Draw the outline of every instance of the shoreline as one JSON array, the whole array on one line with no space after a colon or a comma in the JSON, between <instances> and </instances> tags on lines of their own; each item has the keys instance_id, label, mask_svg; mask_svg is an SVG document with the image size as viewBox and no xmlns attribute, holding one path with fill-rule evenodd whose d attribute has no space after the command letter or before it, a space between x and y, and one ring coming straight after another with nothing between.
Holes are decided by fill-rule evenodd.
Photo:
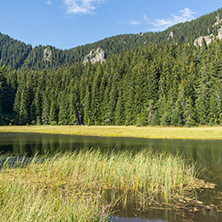
<instances>
[{"instance_id":1,"label":"shoreline","mask_svg":"<svg viewBox=\"0 0 222 222\"><path fill-rule=\"evenodd\" d=\"M140 127L132 126L52 126L46 125L48 126L0 126L0 132L5 132L5 133L9 132L20 133L32 133L55 134L71 135L88 136L111 137L129 137L136 138L159 139L178 139L201 140L222 140L222 126L204 126L188 128L182 127L175 127L169 126L171 127L153 126Z\"/></svg>"}]
</instances>

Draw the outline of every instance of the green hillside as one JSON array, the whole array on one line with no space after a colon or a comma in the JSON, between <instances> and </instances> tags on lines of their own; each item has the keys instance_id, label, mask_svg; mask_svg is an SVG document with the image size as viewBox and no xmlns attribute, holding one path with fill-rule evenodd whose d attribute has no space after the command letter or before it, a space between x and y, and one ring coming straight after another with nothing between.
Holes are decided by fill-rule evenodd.
<instances>
[{"instance_id":1,"label":"green hillside","mask_svg":"<svg viewBox=\"0 0 222 222\"><path fill-rule=\"evenodd\" d=\"M183 43L179 44L151 44L135 50L129 50L116 55L110 55L104 64L97 63L93 64L88 63L84 66L82 62L76 62L73 66L61 67L56 70L27 70L21 69L14 71L5 67L0 68L0 124L13 124L78 125L172 125L176 126L212 125L222 124L222 40L217 40L208 45L203 40L202 47L197 47L192 44Z\"/></svg>"},{"instance_id":2,"label":"green hillside","mask_svg":"<svg viewBox=\"0 0 222 222\"><path fill-rule=\"evenodd\" d=\"M100 47L104 50L107 56L112 54L116 55L125 50L133 50L140 46L142 47L150 44L151 43L162 43L164 44L168 42L173 43L191 42L201 36L205 36L211 34L217 35L217 31L222 25L213 26L216 22L221 20L222 14L222 9L218 9L218 10L192 21L178 24L169 28L163 32L153 33L154 32L135 34L127 34L110 37L100 41L71 49L67 50L60 50L50 46L40 46L33 48L29 45L13 39L6 35L0 33L0 65L5 65L14 69L22 68L29 69L56 68L60 67L62 65L69 65L73 64L77 61L83 61L84 57L93 49ZM47 49L51 51L51 55L47 60L44 56L44 50L48 50Z\"/></svg>"},{"instance_id":3,"label":"green hillside","mask_svg":"<svg viewBox=\"0 0 222 222\"><path fill-rule=\"evenodd\" d=\"M193 21L176 25L160 33L147 33L136 35L121 35L105 39L95 43L67 50L59 50L50 46L41 46L33 48L29 45L13 40L9 36L1 35L1 58L0 77L0 124L77 125L172 125L176 126L215 125L222 124L222 23L221 19L222 9ZM83 63L84 58L93 48L103 48L107 55L106 63ZM206 36L198 43L202 45L194 44L194 40L201 36Z\"/></svg>"}]
</instances>

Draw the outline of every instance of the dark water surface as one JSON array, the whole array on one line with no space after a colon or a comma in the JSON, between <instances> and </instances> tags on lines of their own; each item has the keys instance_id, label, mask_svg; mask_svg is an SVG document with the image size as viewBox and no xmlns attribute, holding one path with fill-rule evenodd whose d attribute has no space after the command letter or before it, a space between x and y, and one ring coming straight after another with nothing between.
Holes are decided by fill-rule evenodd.
<instances>
[{"instance_id":1,"label":"dark water surface","mask_svg":"<svg viewBox=\"0 0 222 222\"><path fill-rule=\"evenodd\" d=\"M13 154L21 156L25 155L30 157L37 153L42 154L70 151L80 148L86 148L97 147L122 150L132 150L136 151L144 148L160 152L167 152L175 154L179 153L189 161L195 161L201 170L199 177L206 181L216 183L217 185L214 191L200 193L197 199L201 199L206 203L221 204L221 200L216 197L218 192L222 192L222 141L200 140L183 140L151 139L125 138L107 138L101 137L81 136L59 135L38 134L16 133L0 133L0 152L3 154ZM120 209L117 213L119 217L115 219L115 221L124 222L143 222L147 221L152 222L180 222L184 221L207 222L222 221L222 215L211 211L207 212L198 212L194 215L185 218L171 210L151 210L147 212L138 211L132 206L125 209Z\"/></svg>"}]
</instances>

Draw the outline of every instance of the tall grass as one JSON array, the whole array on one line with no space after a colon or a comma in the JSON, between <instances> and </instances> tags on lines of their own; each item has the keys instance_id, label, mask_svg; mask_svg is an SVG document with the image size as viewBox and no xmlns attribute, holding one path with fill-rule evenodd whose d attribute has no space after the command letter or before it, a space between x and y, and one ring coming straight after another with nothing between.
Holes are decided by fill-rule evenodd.
<instances>
[{"instance_id":1,"label":"tall grass","mask_svg":"<svg viewBox=\"0 0 222 222\"><path fill-rule=\"evenodd\" d=\"M59 154L38 163L38 158L36 157L25 167L20 167L12 169L5 165L0 172L0 215L1 221L105 221L107 217L110 213L110 209L118 204L125 204L129 201L135 201L141 206L146 206L152 204L156 201L160 201L169 202L174 195L182 195L184 190L184 183L192 186L194 177L194 166L188 167L180 157L174 157L171 155L161 154L157 154L147 151L143 151L136 153L127 151L123 152L105 152L98 149L93 149L89 150L81 150L73 153Z\"/></svg>"}]
</instances>

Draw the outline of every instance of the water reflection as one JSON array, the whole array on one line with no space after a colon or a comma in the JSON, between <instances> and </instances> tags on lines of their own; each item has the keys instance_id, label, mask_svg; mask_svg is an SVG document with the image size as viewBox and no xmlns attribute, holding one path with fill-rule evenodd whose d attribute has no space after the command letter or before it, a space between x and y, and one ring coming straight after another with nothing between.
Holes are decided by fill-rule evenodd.
<instances>
[{"instance_id":1,"label":"water reflection","mask_svg":"<svg viewBox=\"0 0 222 222\"><path fill-rule=\"evenodd\" d=\"M115 138L93 137L61 135L30 134L12 133L0 133L0 152L17 154L21 156L25 155L31 156L37 153L43 154L59 152L72 151L78 148L83 148L100 147L104 149L117 149L118 151L129 149L136 151L144 148L160 152L169 152L175 154L179 153L184 156L189 160L197 162L199 167L202 171L200 177L216 184L222 188L222 179L221 175L222 169L222 141L206 141L184 140L158 140L130 138Z\"/></svg>"},{"instance_id":2,"label":"water reflection","mask_svg":"<svg viewBox=\"0 0 222 222\"><path fill-rule=\"evenodd\" d=\"M120 218L115 218L117 219L112 221L115 222L167 222L167 221L159 219L153 219L147 220L149 219L134 218L126 218L118 217Z\"/></svg>"}]
</instances>

